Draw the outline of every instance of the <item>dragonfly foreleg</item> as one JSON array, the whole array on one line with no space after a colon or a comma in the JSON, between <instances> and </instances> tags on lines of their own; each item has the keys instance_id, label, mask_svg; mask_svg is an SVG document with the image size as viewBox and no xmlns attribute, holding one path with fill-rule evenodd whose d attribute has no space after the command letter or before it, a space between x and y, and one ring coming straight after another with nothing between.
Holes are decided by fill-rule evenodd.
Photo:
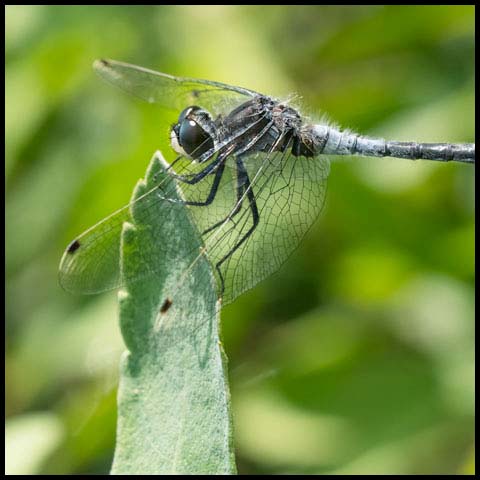
<instances>
[{"instance_id":1,"label":"dragonfly foreleg","mask_svg":"<svg viewBox=\"0 0 480 480\"><path fill-rule=\"evenodd\" d=\"M206 206L212 203L217 193L219 185L225 169L226 156L223 156L219 164L217 165L213 182L208 195L205 201L191 201L187 200L165 199L173 203L179 203L184 205L193 206ZM204 178L208 173L201 177ZM209 172L212 173L213 169ZM174 178L178 179L176 176ZM185 183L190 183L189 181Z\"/></svg>"},{"instance_id":2,"label":"dragonfly foreleg","mask_svg":"<svg viewBox=\"0 0 480 480\"><path fill-rule=\"evenodd\" d=\"M185 183L193 185L199 182L208 175L212 173L223 163L230 152L230 151L218 155L216 160L211 163L205 168L201 171L195 174L191 175L179 175L175 173L169 173L174 179L179 181Z\"/></svg>"},{"instance_id":3,"label":"dragonfly foreleg","mask_svg":"<svg viewBox=\"0 0 480 480\"><path fill-rule=\"evenodd\" d=\"M217 193L219 185L225 169L225 158L220 164L215 172L215 176L213 181L212 186L206 200L202 202L194 201L182 201L183 205L196 206L206 206L212 203Z\"/></svg>"}]
</instances>

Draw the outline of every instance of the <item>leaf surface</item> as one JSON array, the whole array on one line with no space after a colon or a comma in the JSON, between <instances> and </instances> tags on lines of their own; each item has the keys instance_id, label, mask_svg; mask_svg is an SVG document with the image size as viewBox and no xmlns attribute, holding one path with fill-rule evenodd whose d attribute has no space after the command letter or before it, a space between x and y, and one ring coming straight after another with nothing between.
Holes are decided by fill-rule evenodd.
<instances>
[{"instance_id":1,"label":"leaf surface","mask_svg":"<svg viewBox=\"0 0 480 480\"><path fill-rule=\"evenodd\" d=\"M188 271L188 275L182 275L198 255L199 234L186 207L180 203L154 200L155 195L149 195L149 202L138 202L132 205L132 223L126 223L122 232L121 265L123 278L134 278L136 270L142 270L142 259L155 257L148 255L148 249L157 248L160 241L165 254L164 261L155 274L134 282L127 282L124 289L119 293L121 330L128 349L122 360L118 400L118 419L116 448L111 474L232 474L236 472L232 441L232 426L226 368L226 358L219 339L219 309L213 274L209 263L202 255ZM135 190L133 199L138 198L160 181L174 182L164 171L167 165L158 151L154 156L147 172L146 181L140 181ZM155 218L147 225L141 223L139 218ZM150 209L149 215L145 215L144 209Z\"/></svg>"}]
</instances>

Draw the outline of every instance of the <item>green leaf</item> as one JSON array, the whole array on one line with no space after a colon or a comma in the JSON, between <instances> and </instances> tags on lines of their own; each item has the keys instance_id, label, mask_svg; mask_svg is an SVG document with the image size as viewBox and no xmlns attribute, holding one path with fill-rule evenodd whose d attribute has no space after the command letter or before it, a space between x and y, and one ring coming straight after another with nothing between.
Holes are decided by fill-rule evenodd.
<instances>
[{"instance_id":1,"label":"green leaf","mask_svg":"<svg viewBox=\"0 0 480 480\"><path fill-rule=\"evenodd\" d=\"M219 339L219 305L212 270L204 256L200 256L186 275L182 275L199 254L200 237L186 207L180 203L155 201L155 195L148 195L146 200L132 206L133 224L126 223L122 232L121 267L124 278L132 278L146 269L144 263L150 250L161 247L165 254L163 263L155 274L127 284L119 294L121 330L128 349L122 360L120 385L118 395L118 417L116 449L111 474L236 474L232 440L232 426L226 368L226 358ZM138 198L160 181L174 182L165 172L166 162L158 151L154 156L147 172L146 182L140 181L132 199ZM142 224L140 219L148 217L156 219L148 224ZM177 188L179 199L182 192Z\"/></svg>"}]
</instances>

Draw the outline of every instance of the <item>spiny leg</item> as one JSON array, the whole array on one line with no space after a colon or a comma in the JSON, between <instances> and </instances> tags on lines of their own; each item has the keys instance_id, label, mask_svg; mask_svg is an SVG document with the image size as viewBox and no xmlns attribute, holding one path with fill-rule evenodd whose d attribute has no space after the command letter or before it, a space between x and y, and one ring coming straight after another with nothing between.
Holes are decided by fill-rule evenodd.
<instances>
[{"instance_id":1,"label":"spiny leg","mask_svg":"<svg viewBox=\"0 0 480 480\"><path fill-rule=\"evenodd\" d=\"M253 224L249 229L227 254L218 261L215 267L219 275L221 283L220 294L222 296L225 288L224 279L220 269L221 265L233 255L238 249L250 236L259 224L259 214L256 201L246 169L242 160L238 156L236 159L237 171L243 175L244 175L245 185L244 189L249 202L250 209L251 209Z\"/></svg>"},{"instance_id":2,"label":"spiny leg","mask_svg":"<svg viewBox=\"0 0 480 480\"><path fill-rule=\"evenodd\" d=\"M212 203L217 193L219 185L225 169L225 158L220 164L215 172L215 176L213 181L212 186L206 200L204 202L188 201L181 201L182 204L190 206L206 206Z\"/></svg>"},{"instance_id":3,"label":"spiny leg","mask_svg":"<svg viewBox=\"0 0 480 480\"><path fill-rule=\"evenodd\" d=\"M222 177L225 169L225 165L228 154L220 154L214 162L197 174L196 178L184 180L186 179L184 177L177 175L172 175L172 177L181 182L189 184L194 184L199 182L209 174L216 173L210 191L206 200L202 202L169 199L167 200L173 203L178 203L191 206L206 206L212 203L215 198Z\"/></svg>"},{"instance_id":4,"label":"spiny leg","mask_svg":"<svg viewBox=\"0 0 480 480\"><path fill-rule=\"evenodd\" d=\"M192 185L197 183L210 174L224 162L226 157L228 156L230 152L226 152L218 155L216 160L211 163L205 168L201 171L193 175L192 178L183 175L179 175L174 173L169 173L173 178L183 183L191 184Z\"/></svg>"},{"instance_id":5,"label":"spiny leg","mask_svg":"<svg viewBox=\"0 0 480 480\"><path fill-rule=\"evenodd\" d=\"M245 184L248 179L248 177L244 171L239 171L237 167L237 189L236 187L237 195L237 200L234 208L225 218L211 226L202 232L202 236L214 230L223 224L227 221L231 219L240 212L242 206L243 200L243 196L245 192Z\"/></svg>"}]
</instances>

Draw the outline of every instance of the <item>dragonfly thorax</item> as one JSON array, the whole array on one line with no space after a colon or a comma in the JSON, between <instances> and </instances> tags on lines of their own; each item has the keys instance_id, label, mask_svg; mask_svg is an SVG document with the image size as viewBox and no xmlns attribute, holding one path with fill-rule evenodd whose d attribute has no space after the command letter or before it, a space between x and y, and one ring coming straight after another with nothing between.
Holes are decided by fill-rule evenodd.
<instances>
[{"instance_id":1,"label":"dragonfly thorax","mask_svg":"<svg viewBox=\"0 0 480 480\"><path fill-rule=\"evenodd\" d=\"M249 153L260 152L271 153L277 151L291 150L293 156L313 156L313 152L305 135L301 117L296 110L286 104L265 96L257 96L241 104L224 116L220 115L214 120L208 111L198 106L189 106L180 113L177 123L173 125L170 138L172 147L176 152L191 159L192 161L202 163L210 159L216 151L228 150L230 154L244 155Z\"/></svg>"},{"instance_id":2,"label":"dragonfly thorax","mask_svg":"<svg viewBox=\"0 0 480 480\"><path fill-rule=\"evenodd\" d=\"M219 140L223 141L230 138L234 138L235 148L234 153L245 155L247 153L261 152L270 153L277 151L291 150L294 156L312 156L311 151L303 141L302 128L302 118L295 109L270 97L259 95L243 103L233 110L225 117L216 120L217 130Z\"/></svg>"}]
</instances>

